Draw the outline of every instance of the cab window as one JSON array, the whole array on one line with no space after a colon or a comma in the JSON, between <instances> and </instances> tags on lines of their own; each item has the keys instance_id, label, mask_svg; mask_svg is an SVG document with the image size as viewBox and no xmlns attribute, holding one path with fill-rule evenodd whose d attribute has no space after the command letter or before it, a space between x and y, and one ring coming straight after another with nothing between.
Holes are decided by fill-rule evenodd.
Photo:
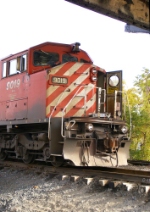
<instances>
[{"instance_id":1,"label":"cab window","mask_svg":"<svg viewBox=\"0 0 150 212\"><path fill-rule=\"evenodd\" d=\"M23 55L19 57L17 57L17 73L26 71L27 69L27 55Z\"/></svg>"},{"instance_id":2,"label":"cab window","mask_svg":"<svg viewBox=\"0 0 150 212\"><path fill-rule=\"evenodd\" d=\"M62 59L63 64L64 63L69 62L77 62L78 60L78 58L69 54L63 54Z\"/></svg>"},{"instance_id":3,"label":"cab window","mask_svg":"<svg viewBox=\"0 0 150 212\"><path fill-rule=\"evenodd\" d=\"M17 73L16 64L17 60L15 59L11 60L10 59L9 68L9 75L12 75Z\"/></svg>"},{"instance_id":4,"label":"cab window","mask_svg":"<svg viewBox=\"0 0 150 212\"><path fill-rule=\"evenodd\" d=\"M90 62L84 59L80 59L80 62L84 63L88 63Z\"/></svg>"},{"instance_id":5,"label":"cab window","mask_svg":"<svg viewBox=\"0 0 150 212\"><path fill-rule=\"evenodd\" d=\"M2 76L3 78L6 77L7 69L7 63L5 61L3 64L3 69Z\"/></svg>"},{"instance_id":6,"label":"cab window","mask_svg":"<svg viewBox=\"0 0 150 212\"><path fill-rule=\"evenodd\" d=\"M20 56L16 58L9 61L3 63L3 69L2 76L3 78L6 77L16 74L18 74L27 70L27 55L23 55L21 56Z\"/></svg>"},{"instance_id":7,"label":"cab window","mask_svg":"<svg viewBox=\"0 0 150 212\"><path fill-rule=\"evenodd\" d=\"M27 55L23 55L22 58L22 71L26 71L27 69Z\"/></svg>"},{"instance_id":8,"label":"cab window","mask_svg":"<svg viewBox=\"0 0 150 212\"><path fill-rule=\"evenodd\" d=\"M54 52L45 52L41 50L37 51L36 50L33 54L33 62L34 66L43 66L50 65L52 67L56 65L59 60L59 54Z\"/></svg>"}]
</instances>

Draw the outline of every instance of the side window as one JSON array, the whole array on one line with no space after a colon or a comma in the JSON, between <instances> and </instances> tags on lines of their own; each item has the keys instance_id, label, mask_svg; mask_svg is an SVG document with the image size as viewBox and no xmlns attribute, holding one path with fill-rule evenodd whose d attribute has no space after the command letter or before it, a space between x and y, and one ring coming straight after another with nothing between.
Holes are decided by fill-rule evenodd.
<instances>
[{"instance_id":1,"label":"side window","mask_svg":"<svg viewBox=\"0 0 150 212\"><path fill-rule=\"evenodd\" d=\"M10 61L9 75L16 74L18 74L27 70L27 55L23 55L21 56L20 56L15 59Z\"/></svg>"},{"instance_id":2,"label":"side window","mask_svg":"<svg viewBox=\"0 0 150 212\"><path fill-rule=\"evenodd\" d=\"M16 64L17 60L15 59L11 60L10 61L9 74L10 75L16 74L17 73L17 69Z\"/></svg>"},{"instance_id":3,"label":"side window","mask_svg":"<svg viewBox=\"0 0 150 212\"><path fill-rule=\"evenodd\" d=\"M23 72L27 70L27 55L24 55L17 57L17 73Z\"/></svg>"},{"instance_id":4,"label":"side window","mask_svg":"<svg viewBox=\"0 0 150 212\"><path fill-rule=\"evenodd\" d=\"M7 63L5 61L3 64L3 69L2 76L3 78L6 77L7 69Z\"/></svg>"},{"instance_id":5,"label":"side window","mask_svg":"<svg viewBox=\"0 0 150 212\"><path fill-rule=\"evenodd\" d=\"M22 71L26 71L27 69L27 55L23 55L22 57L21 70Z\"/></svg>"},{"instance_id":6,"label":"side window","mask_svg":"<svg viewBox=\"0 0 150 212\"><path fill-rule=\"evenodd\" d=\"M24 55L20 56L16 58L9 61L3 63L2 76L3 78L7 77L11 75L18 74L27 70L27 55Z\"/></svg>"}]
</instances>

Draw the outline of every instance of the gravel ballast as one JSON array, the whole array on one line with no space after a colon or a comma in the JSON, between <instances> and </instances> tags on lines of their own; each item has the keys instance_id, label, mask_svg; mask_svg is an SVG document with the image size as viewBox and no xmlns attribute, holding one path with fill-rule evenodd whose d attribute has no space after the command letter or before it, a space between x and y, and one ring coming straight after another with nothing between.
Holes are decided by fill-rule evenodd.
<instances>
[{"instance_id":1,"label":"gravel ballast","mask_svg":"<svg viewBox=\"0 0 150 212\"><path fill-rule=\"evenodd\" d=\"M0 168L0 212L67 212L97 212L95 211L104 212L146 212L150 211L150 193L142 194L138 192L137 188L130 191L126 191L121 185L113 189L106 187L99 186L98 179L95 179L91 184L87 185L83 179L80 179L75 182L70 181L70 179L61 180L61 176L57 175L51 175L51 174L33 171L32 169L22 169L10 168Z\"/></svg>"}]
</instances>

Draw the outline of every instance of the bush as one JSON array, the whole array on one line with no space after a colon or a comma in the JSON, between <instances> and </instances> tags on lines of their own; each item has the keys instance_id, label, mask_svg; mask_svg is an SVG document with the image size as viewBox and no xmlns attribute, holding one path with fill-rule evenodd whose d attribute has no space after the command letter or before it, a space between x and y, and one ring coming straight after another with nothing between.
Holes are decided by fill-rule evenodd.
<instances>
[{"instance_id":1,"label":"bush","mask_svg":"<svg viewBox=\"0 0 150 212\"><path fill-rule=\"evenodd\" d=\"M130 156L131 160L139 160L150 161L150 148L148 149L142 148L144 149L138 150L131 150L130 148Z\"/></svg>"}]
</instances>

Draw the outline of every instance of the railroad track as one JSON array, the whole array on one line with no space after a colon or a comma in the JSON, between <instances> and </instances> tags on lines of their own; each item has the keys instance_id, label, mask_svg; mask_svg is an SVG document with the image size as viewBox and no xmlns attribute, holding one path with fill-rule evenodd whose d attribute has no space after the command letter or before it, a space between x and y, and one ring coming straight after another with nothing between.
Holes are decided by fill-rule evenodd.
<instances>
[{"instance_id":1,"label":"railroad track","mask_svg":"<svg viewBox=\"0 0 150 212\"><path fill-rule=\"evenodd\" d=\"M81 167L61 167L55 168L57 167L50 166L42 162L38 163L36 162L32 164L27 165L21 162L20 162L5 161L0 163L0 167L1 169L5 167L10 167L21 169L31 169L35 172L40 173L46 173L56 175L61 175L63 179L67 177L69 177L74 180L81 178L87 181L88 185L93 179L98 178L101 185L111 184L111 187L115 187L119 184L124 184L127 188L127 190L135 186L137 186L140 188L141 192L149 192L150 190L150 171L132 170L122 168L96 167L85 167L87 168Z\"/></svg>"},{"instance_id":2,"label":"railroad track","mask_svg":"<svg viewBox=\"0 0 150 212\"><path fill-rule=\"evenodd\" d=\"M128 160L129 165L130 164L137 165L150 166L150 161L138 160Z\"/></svg>"}]
</instances>

